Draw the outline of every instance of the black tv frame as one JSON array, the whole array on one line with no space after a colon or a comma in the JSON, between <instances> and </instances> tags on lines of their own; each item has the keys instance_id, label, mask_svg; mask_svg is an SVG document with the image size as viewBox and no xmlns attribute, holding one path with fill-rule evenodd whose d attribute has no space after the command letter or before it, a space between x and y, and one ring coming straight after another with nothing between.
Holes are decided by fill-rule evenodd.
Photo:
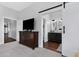
<instances>
[{"instance_id":1,"label":"black tv frame","mask_svg":"<svg viewBox=\"0 0 79 59\"><path fill-rule=\"evenodd\" d=\"M30 30L30 31L34 30L34 18L29 18L31 19L23 20L23 30L28 30L26 31ZM25 25L24 22L27 23L25 27ZM32 23L32 24L31 25L31 23ZM28 27L29 26L31 27Z\"/></svg>"}]
</instances>

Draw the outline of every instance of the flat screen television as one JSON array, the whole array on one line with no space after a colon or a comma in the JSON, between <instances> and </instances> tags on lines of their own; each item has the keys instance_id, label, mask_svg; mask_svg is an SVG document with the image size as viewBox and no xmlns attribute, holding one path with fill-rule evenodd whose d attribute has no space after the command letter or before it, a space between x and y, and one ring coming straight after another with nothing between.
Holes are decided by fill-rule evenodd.
<instances>
[{"instance_id":1,"label":"flat screen television","mask_svg":"<svg viewBox=\"0 0 79 59\"><path fill-rule=\"evenodd\" d=\"M23 30L33 30L34 28L34 18L30 18L32 19L24 20L23 23Z\"/></svg>"}]
</instances>

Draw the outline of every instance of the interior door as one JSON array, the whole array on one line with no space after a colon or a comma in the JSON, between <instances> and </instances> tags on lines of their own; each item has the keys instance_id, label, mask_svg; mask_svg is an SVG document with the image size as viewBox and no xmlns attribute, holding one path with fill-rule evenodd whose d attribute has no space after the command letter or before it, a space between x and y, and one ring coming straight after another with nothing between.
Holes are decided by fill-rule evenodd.
<instances>
[{"instance_id":1,"label":"interior door","mask_svg":"<svg viewBox=\"0 0 79 59\"><path fill-rule=\"evenodd\" d=\"M61 38L63 38L62 41L62 54L65 56L74 56L74 55L78 50L79 52L79 3L75 2L73 3L66 3L65 8L63 10L63 24L65 27L65 33L63 33L63 37Z\"/></svg>"}]
</instances>

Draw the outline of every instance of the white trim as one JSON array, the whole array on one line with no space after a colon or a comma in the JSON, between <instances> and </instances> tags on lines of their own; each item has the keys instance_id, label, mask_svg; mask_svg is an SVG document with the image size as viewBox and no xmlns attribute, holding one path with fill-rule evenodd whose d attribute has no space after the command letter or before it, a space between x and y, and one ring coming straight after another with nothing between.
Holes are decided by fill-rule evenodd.
<instances>
[{"instance_id":1,"label":"white trim","mask_svg":"<svg viewBox=\"0 0 79 59\"><path fill-rule=\"evenodd\" d=\"M5 18L13 20L18 20L16 19L11 17L3 16L3 20Z\"/></svg>"},{"instance_id":2,"label":"white trim","mask_svg":"<svg viewBox=\"0 0 79 59\"><path fill-rule=\"evenodd\" d=\"M17 19L11 17L4 16L2 17L3 21L6 17L6 19L15 20L16 22L16 42L17 40Z\"/></svg>"}]
</instances>

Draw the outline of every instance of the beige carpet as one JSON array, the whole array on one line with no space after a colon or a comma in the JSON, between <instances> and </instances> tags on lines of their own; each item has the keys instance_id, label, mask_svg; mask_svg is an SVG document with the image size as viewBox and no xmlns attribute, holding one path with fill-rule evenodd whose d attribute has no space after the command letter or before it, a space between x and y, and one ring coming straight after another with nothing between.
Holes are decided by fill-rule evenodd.
<instances>
[{"instance_id":1,"label":"beige carpet","mask_svg":"<svg viewBox=\"0 0 79 59\"><path fill-rule=\"evenodd\" d=\"M0 46L0 57L60 57L62 56L58 53L44 48L37 48L34 50L33 50L30 48L20 44L19 43L15 41L15 42L8 43L1 45Z\"/></svg>"}]
</instances>

